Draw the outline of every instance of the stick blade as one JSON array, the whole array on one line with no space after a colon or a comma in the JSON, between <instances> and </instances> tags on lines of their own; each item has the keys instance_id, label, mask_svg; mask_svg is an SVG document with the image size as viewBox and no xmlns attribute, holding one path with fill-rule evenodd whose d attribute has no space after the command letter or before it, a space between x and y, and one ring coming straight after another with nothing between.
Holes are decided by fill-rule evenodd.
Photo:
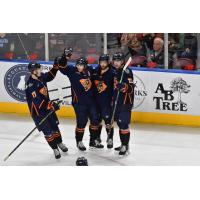
<instances>
[{"instance_id":1,"label":"stick blade","mask_svg":"<svg viewBox=\"0 0 200 200\"><path fill-rule=\"evenodd\" d=\"M8 160L7 159L10 157L8 156L4 158L4 162Z\"/></svg>"}]
</instances>

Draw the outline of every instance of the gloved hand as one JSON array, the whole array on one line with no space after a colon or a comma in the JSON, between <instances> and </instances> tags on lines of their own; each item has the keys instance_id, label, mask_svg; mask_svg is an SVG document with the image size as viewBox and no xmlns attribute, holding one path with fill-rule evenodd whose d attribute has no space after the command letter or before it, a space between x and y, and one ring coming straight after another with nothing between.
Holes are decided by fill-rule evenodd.
<instances>
[{"instance_id":1,"label":"gloved hand","mask_svg":"<svg viewBox=\"0 0 200 200\"><path fill-rule=\"evenodd\" d=\"M59 61L60 57L56 57L54 60L53 68L58 69L59 69Z\"/></svg>"},{"instance_id":2,"label":"gloved hand","mask_svg":"<svg viewBox=\"0 0 200 200\"><path fill-rule=\"evenodd\" d=\"M55 58L54 63L54 65L53 65L55 68L60 66L65 67L67 64L67 59L64 54L60 57L60 56Z\"/></svg>"},{"instance_id":3,"label":"gloved hand","mask_svg":"<svg viewBox=\"0 0 200 200\"><path fill-rule=\"evenodd\" d=\"M64 54L63 55L68 58L70 58L72 56L73 50L70 46L69 48L65 48L64 50Z\"/></svg>"},{"instance_id":4,"label":"gloved hand","mask_svg":"<svg viewBox=\"0 0 200 200\"><path fill-rule=\"evenodd\" d=\"M51 101L49 101L47 108L47 110L52 110L56 111L60 109L60 105L58 103Z\"/></svg>"},{"instance_id":5,"label":"gloved hand","mask_svg":"<svg viewBox=\"0 0 200 200\"><path fill-rule=\"evenodd\" d=\"M58 62L59 62L59 66L65 67L67 64L67 59L65 55L63 54L60 58Z\"/></svg>"},{"instance_id":6,"label":"gloved hand","mask_svg":"<svg viewBox=\"0 0 200 200\"><path fill-rule=\"evenodd\" d=\"M122 92L126 92L127 88L127 87L126 83L117 83L116 88L118 90Z\"/></svg>"}]
</instances>

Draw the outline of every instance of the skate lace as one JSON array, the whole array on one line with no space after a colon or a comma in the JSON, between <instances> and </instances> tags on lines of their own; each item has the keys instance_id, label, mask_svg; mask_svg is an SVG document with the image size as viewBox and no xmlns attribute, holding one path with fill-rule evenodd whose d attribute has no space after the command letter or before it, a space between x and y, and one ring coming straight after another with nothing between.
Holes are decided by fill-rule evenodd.
<instances>
[{"instance_id":1,"label":"skate lace","mask_svg":"<svg viewBox=\"0 0 200 200\"><path fill-rule=\"evenodd\" d=\"M60 142L59 146L61 149L64 148L66 148L65 144L61 143Z\"/></svg>"},{"instance_id":2,"label":"skate lace","mask_svg":"<svg viewBox=\"0 0 200 200\"><path fill-rule=\"evenodd\" d=\"M112 139L108 139L108 142L106 142L110 145L114 143L113 142Z\"/></svg>"},{"instance_id":3,"label":"skate lace","mask_svg":"<svg viewBox=\"0 0 200 200\"><path fill-rule=\"evenodd\" d=\"M78 146L82 148L85 147L83 143L84 142L80 142L79 141Z\"/></svg>"},{"instance_id":4,"label":"skate lace","mask_svg":"<svg viewBox=\"0 0 200 200\"><path fill-rule=\"evenodd\" d=\"M122 145L120 150L121 152L125 152L126 150L126 146Z\"/></svg>"},{"instance_id":5,"label":"skate lace","mask_svg":"<svg viewBox=\"0 0 200 200\"><path fill-rule=\"evenodd\" d=\"M59 155L60 154L59 150L55 149L54 148L54 153L55 155Z\"/></svg>"}]
</instances>

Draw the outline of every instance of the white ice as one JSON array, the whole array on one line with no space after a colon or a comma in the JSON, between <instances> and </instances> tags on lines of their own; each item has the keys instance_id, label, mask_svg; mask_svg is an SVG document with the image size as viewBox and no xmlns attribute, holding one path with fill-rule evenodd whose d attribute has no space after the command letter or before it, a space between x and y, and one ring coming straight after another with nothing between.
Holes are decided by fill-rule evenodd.
<instances>
[{"instance_id":1,"label":"white ice","mask_svg":"<svg viewBox=\"0 0 200 200\"><path fill-rule=\"evenodd\" d=\"M11 115L5 114L0 114L0 165L29 165L33 166L38 165L65 165L74 166L76 160L79 156L83 156L87 158L90 165L100 165L107 166L116 165L114 166L154 165L158 166L163 165L200 165L200 128L173 126L166 126L147 124L140 124L136 123L131 125L130 153L128 156L121 158L112 150L107 150L107 149L95 151L88 150L84 153L79 152L76 148L75 144L74 131L75 124L74 120L66 119L60 119L60 128L63 134L64 143L68 146L69 150L67 154L62 153L62 158L59 160L55 160L51 148L47 145L42 133L35 131L25 143L5 162L3 160L7 155L27 134L34 126L32 120L26 116ZM114 140L115 146L119 145L119 137L117 127L115 127L115 133ZM84 138L84 143L88 146L89 133L87 127ZM105 145L106 135L104 128L102 134L103 142Z\"/></svg>"}]
</instances>

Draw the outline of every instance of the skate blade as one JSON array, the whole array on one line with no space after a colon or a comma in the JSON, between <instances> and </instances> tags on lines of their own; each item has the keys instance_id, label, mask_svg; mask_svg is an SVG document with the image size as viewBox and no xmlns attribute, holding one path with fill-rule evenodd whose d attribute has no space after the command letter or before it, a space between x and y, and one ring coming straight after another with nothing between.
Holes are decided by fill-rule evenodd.
<instances>
[{"instance_id":1,"label":"skate blade","mask_svg":"<svg viewBox=\"0 0 200 200\"><path fill-rule=\"evenodd\" d=\"M127 150L126 154L122 155L117 154L119 155L119 158L122 158L127 156L131 153L128 151Z\"/></svg>"},{"instance_id":2,"label":"skate blade","mask_svg":"<svg viewBox=\"0 0 200 200\"><path fill-rule=\"evenodd\" d=\"M105 149L103 148L99 148L93 147L89 147L89 150L94 151L101 151Z\"/></svg>"},{"instance_id":3,"label":"skate blade","mask_svg":"<svg viewBox=\"0 0 200 200\"><path fill-rule=\"evenodd\" d=\"M109 149L113 149L113 146L111 147L106 146L108 150Z\"/></svg>"},{"instance_id":4,"label":"skate blade","mask_svg":"<svg viewBox=\"0 0 200 200\"><path fill-rule=\"evenodd\" d=\"M68 153L69 150L65 151L67 150L63 151L61 148L61 152L65 154Z\"/></svg>"},{"instance_id":5,"label":"skate blade","mask_svg":"<svg viewBox=\"0 0 200 200\"><path fill-rule=\"evenodd\" d=\"M86 153L87 151L87 149L83 151L83 150L78 149L79 152L82 153Z\"/></svg>"}]
</instances>

